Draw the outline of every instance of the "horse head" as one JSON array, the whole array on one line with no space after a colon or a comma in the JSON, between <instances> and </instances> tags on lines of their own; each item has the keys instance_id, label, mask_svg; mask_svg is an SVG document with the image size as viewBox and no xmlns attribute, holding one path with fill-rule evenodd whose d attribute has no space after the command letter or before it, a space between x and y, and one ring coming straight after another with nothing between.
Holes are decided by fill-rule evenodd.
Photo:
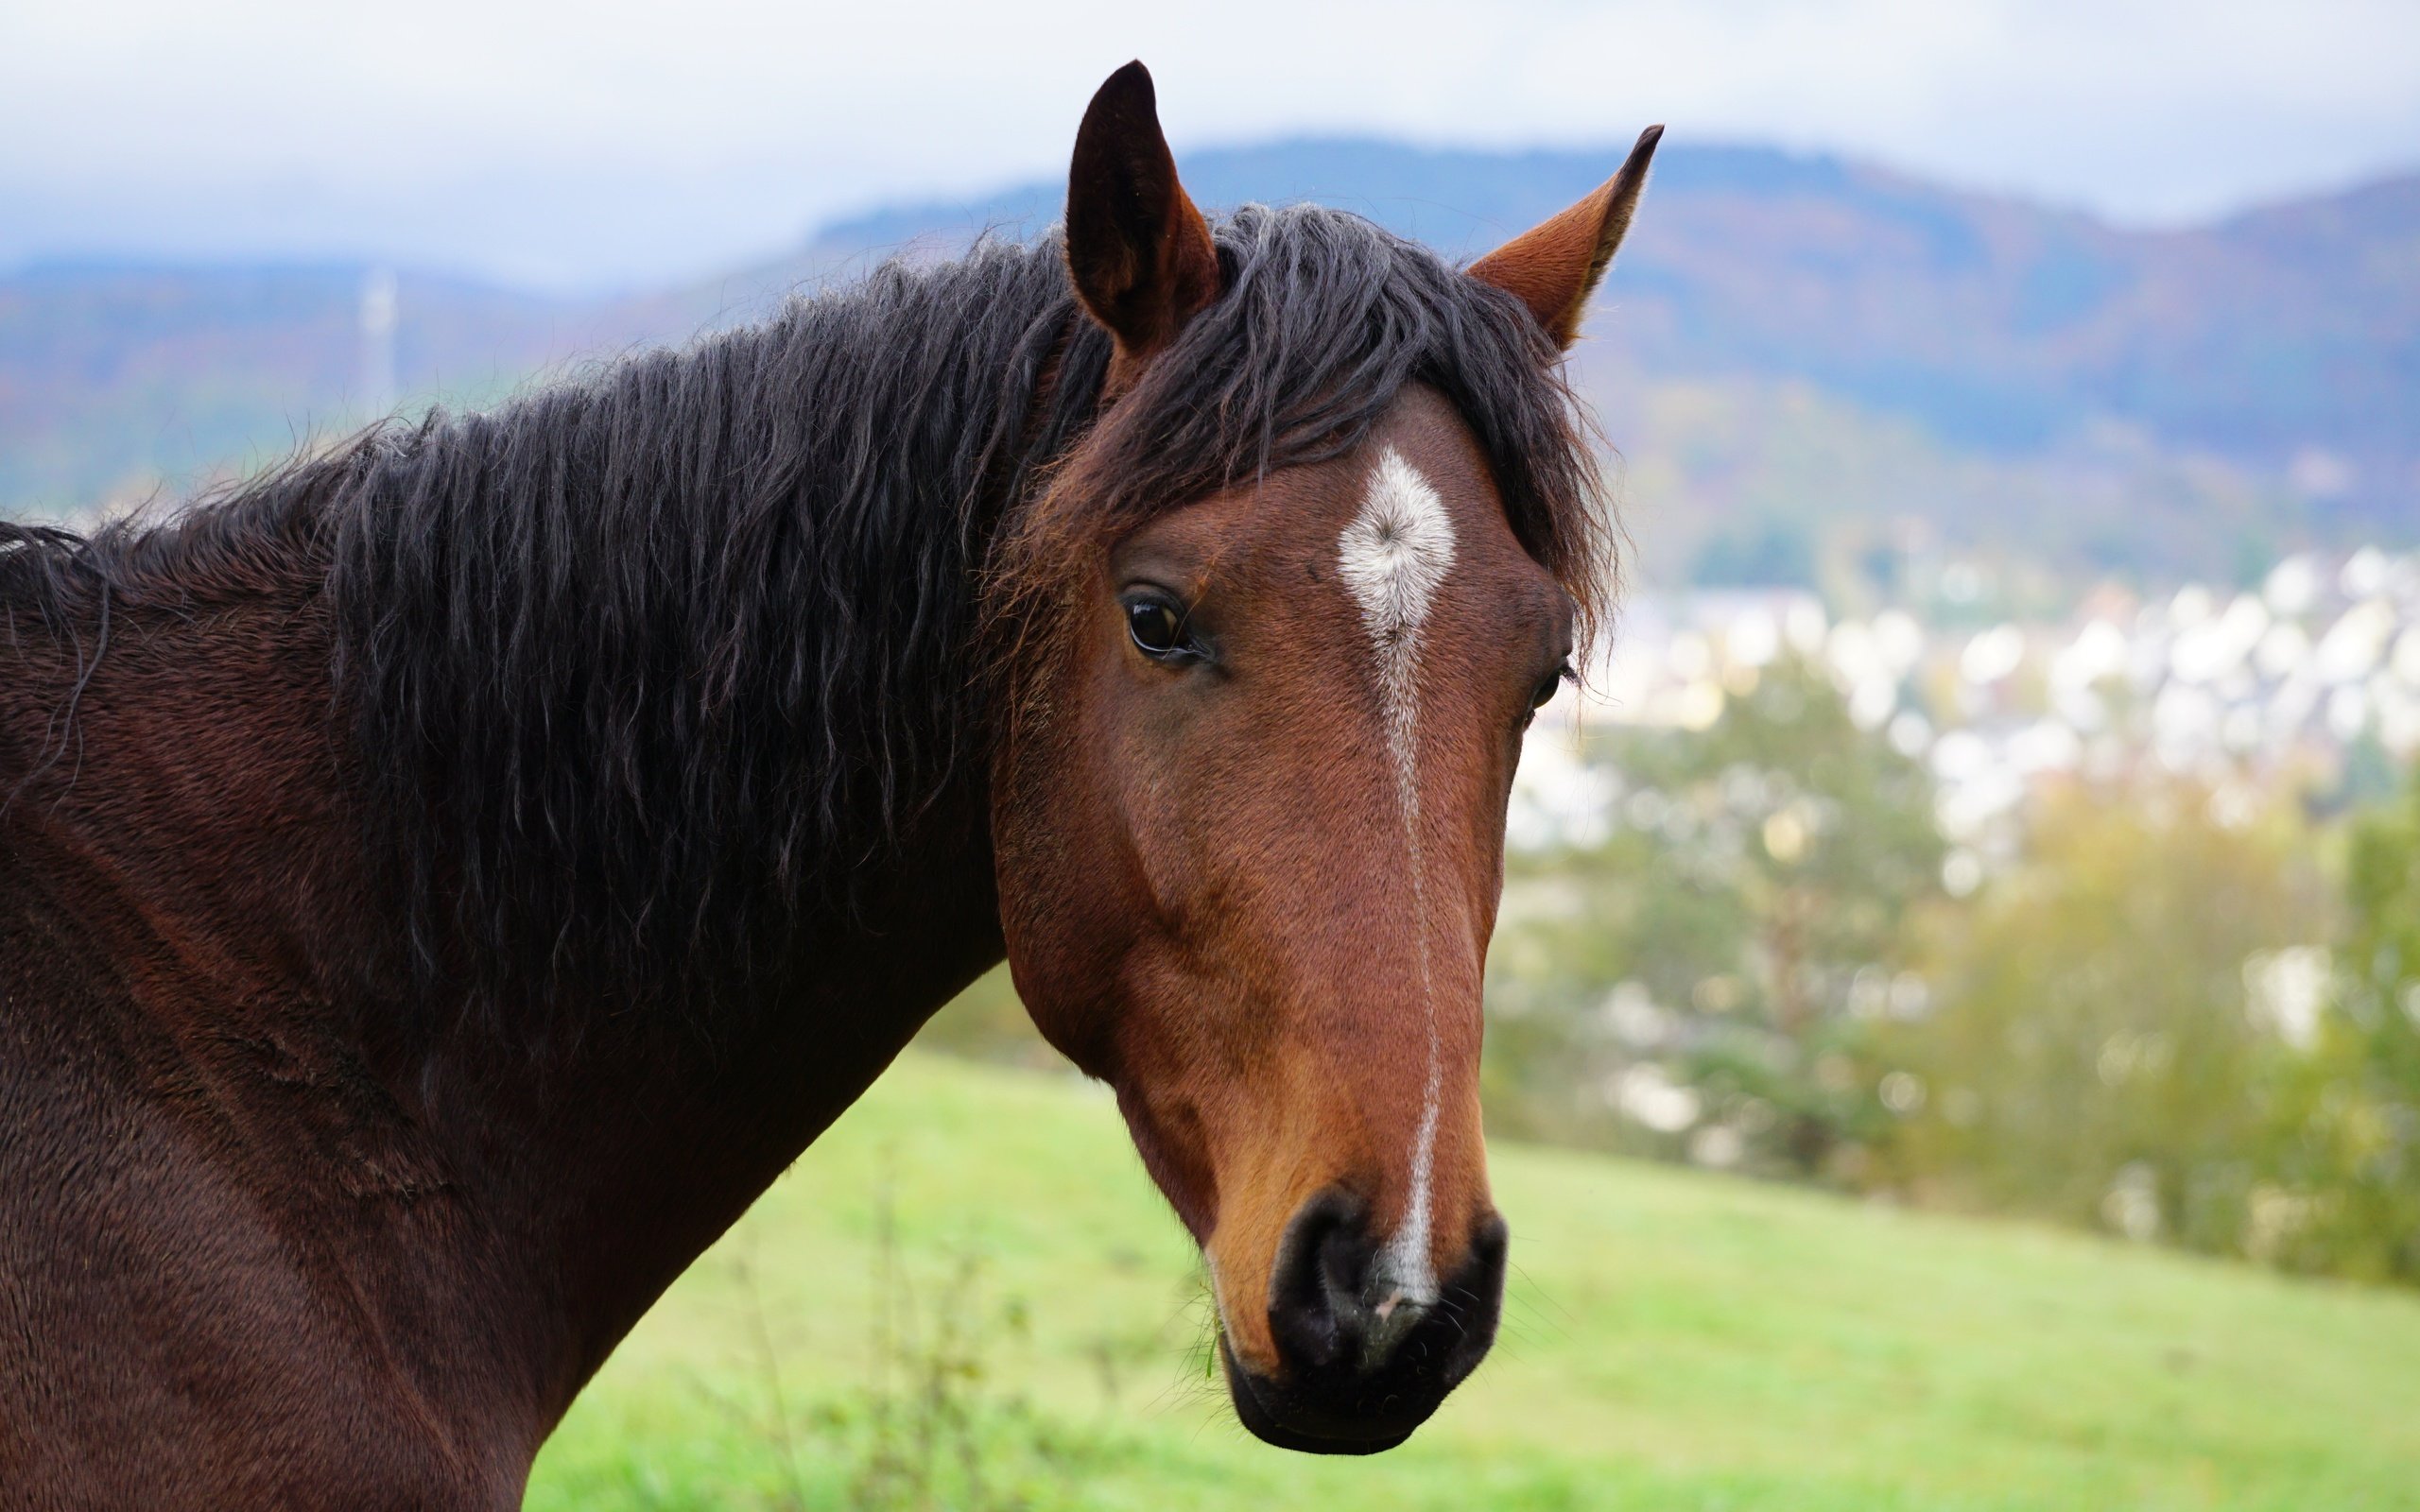
<instances>
[{"instance_id":1,"label":"horse head","mask_svg":"<svg viewBox=\"0 0 2420 1512\"><path fill-rule=\"evenodd\" d=\"M1295 298L1284 284L1238 290L1211 229L1179 183L1145 71L1130 64L1094 100L1076 143L1065 231L1066 260L1085 311L1114 337L1103 418L1012 533L1032 560L1007 570L1018 606L992 823L1011 969L1044 1035L1114 1091L1146 1167L1203 1251L1218 1309L1219 1352L1240 1418L1264 1440L1302 1450L1363 1453L1402 1441L1481 1360L1495 1335L1507 1260L1507 1227L1490 1196L1479 1109L1482 963L1500 895L1506 806L1525 729L1570 670L1592 577L1587 529L1507 498L1505 437L1486 437L1462 375L1412 367L1382 406L1323 448L1183 497L1104 507L1158 427L1250 422L1248 387L1197 382L1203 365L1236 364L1243 321L1220 322L1221 301ZM1613 180L1576 206L1452 277L1483 285L1532 381L1547 385L1629 222L1656 140L1650 130ZM1364 320L1395 318L1388 289L1322 295Z\"/></svg>"}]
</instances>

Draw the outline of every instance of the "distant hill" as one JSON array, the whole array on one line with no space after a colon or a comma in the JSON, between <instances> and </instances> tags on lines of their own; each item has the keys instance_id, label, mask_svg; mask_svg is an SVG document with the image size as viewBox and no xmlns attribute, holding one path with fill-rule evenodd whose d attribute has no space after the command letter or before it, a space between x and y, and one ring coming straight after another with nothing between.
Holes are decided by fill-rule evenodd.
<instances>
[{"instance_id":1,"label":"distant hill","mask_svg":"<svg viewBox=\"0 0 2420 1512\"><path fill-rule=\"evenodd\" d=\"M284 455L303 440L351 429L364 417L365 356L359 313L366 270L356 266L164 267L104 264L43 266L0 280L0 507L67 509L163 486L187 487L221 469L248 470ZM538 365L596 338L581 312L527 295L450 280L406 274L400 282L404 318L396 333L398 366L414 390L439 390L475 400L491 396Z\"/></svg>"},{"instance_id":2,"label":"distant hill","mask_svg":"<svg viewBox=\"0 0 2420 1512\"><path fill-rule=\"evenodd\" d=\"M2014 545L2119 570L2216 572L2247 554L2305 538L2411 541L2420 530L2420 176L2175 232L2124 232L2075 214L1942 188L1853 163L1757 147L1668 146L1645 211L1594 323L1581 369L1633 466L1633 524L1677 566L1704 558L1713 534L1828 536L1841 521L1919 520L1950 544ZM306 431L325 435L357 422L365 396L358 267L170 268L67 265L0 277L0 508L62 510L282 455ZM1029 235L1057 215L1059 185L1035 182L971 201L901 206L829 228L791 259L642 299L576 303L406 273L392 369L406 399L481 404L565 361L689 335L905 249L945 250L981 229ZM1355 141L1310 141L1186 155L1186 180L1205 205L1311 198L1350 208L1461 256L1479 251L1567 203L1602 180L1620 151L1480 153Z\"/></svg>"},{"instance_id":3,"label":"distant hill","mask_svg":"<svg viewBox=\"0 0 2420 1512\"><path fill-rule=\"evenodd\" d=\"M2082 215L1952 191L1851 163L1757 147L1668 147L1596 330L1625 362L1658 377L1740 376L1806 382L1875 411L1915 418L1947 441L2015 453L2049 446L2110 419L2139 424L2161 441L2283 471L2314 450L2334 454L2323 491L2391 509L2420 502L2420 174L2267 210L2198 231L2148 232L2118 231ZM1306 198L1349 207L1457 255L1477 254L1593 189L1618 160L1618 150L1482 154L1368 142L1311 142L1189 157L1186 181L1205 205ZM883 245L985 220L1027 228L1055 215L1059 188L1036 183L971 204L907 206L832 229L828 245Z\"/></svg>"}]
</instances>

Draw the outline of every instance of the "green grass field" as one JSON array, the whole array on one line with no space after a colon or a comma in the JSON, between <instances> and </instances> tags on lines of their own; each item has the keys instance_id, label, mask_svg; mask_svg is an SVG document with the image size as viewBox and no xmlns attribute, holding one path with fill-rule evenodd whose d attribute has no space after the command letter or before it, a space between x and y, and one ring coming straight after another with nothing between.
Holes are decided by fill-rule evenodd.
<instances>
[{"instance_id":1,"label":"green grass field","mask_svg":"<svg viewBox=\"0 0 2420 1512\"><path fill-rule=\"evenodd\" d=\"M2061 1232L1926 1216L1634 1162L1514 1146L1495 1151L1495 1191L1515 1235L1504 1337L1487 1365L1407 1447L1371 1460L1317 1460L1265 1448L1243 1434L1203 1370L1204 1304L1190 1246L1142 1174L1108 1097L1066 1076L987 1069L917 1053L907 1057L666 1298L604 1370L540 1459L528 1499L534 1509L841 1506L1793 1509L1982 1508L2420 1508L2420 1297L2319 1285Z\"/></svg>"}]
</instances>

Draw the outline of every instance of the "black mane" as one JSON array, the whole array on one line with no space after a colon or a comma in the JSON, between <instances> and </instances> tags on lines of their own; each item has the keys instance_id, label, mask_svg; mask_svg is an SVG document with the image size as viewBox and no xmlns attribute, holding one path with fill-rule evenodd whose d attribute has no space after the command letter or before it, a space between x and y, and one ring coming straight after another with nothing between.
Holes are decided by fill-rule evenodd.
<instances>
[{"instance_id":1,"label":"black mane","mask_svg":"<svg viewBox=\"0 0 2420 1512\"><path fill-rule=\"evenodd\" d=\"M501 988L578 978L624 992L752 973L769 962L801 908L836 900L950 782L979 773L988 752L987 607L1020 599L994 547L1052 480L1087 479L1080 520L1105 533L1254 473L1349 449L1408 382L1435 385L1458 406L1490 458L1516 536L1589 607L1608 571L1589 447L1549 346L1518 303L1364 220L1329 210L1253 208L1216 227L1226 289L1097 429L1110 340L1078 307L1055 236L1028 247L989 243L940 267L887 266L848 291L793 301L769 323L635 358L487 412L376 429L327 456L286 466L155 529L110 528L80 543L0 525L0 616L34 606L46 625L90 621L111 594L137 602L259 541L289 542L322 573L342 699L356 726L370 813L411 902L422 962Z\"/></svg>"}]
</instances>

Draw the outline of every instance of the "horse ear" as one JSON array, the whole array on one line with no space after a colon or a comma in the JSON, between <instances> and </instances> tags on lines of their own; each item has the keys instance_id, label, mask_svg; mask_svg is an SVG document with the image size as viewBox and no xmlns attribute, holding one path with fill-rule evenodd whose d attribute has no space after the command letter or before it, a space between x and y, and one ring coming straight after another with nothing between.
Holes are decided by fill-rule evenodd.
<instances>
[{"instance_id":1,"label":"horse ear","mask_svg":"<svg viewBox=\"0 0 2420 1512\"><path fill-rule=\"evenodd\" d=\"M1520 298L1557 345L1567 349L1579 334L1589 297L1610 265L1628 230L1663 129L1660 125L1646 129L1618 172L1591 195L1471 265L1468 273Z\"/></svg>"},{"instance_id":2,"label":"horse ear","mask_svg":"<svg viewBox=\"0 0 2420 1512\"><path fill-rule=\"evenodd\" d=\"M1087 311L1115 335L1120 357L1136 362L1163 347L1219 292L1219 269L1208 225L1181 185L1158 119L1152 79L1143 64L1134 60L1113 74L1094 95L1079 131L1071 166L1065 225L1066 258L1074 284Z\"/></svg>"}]
</instances>

